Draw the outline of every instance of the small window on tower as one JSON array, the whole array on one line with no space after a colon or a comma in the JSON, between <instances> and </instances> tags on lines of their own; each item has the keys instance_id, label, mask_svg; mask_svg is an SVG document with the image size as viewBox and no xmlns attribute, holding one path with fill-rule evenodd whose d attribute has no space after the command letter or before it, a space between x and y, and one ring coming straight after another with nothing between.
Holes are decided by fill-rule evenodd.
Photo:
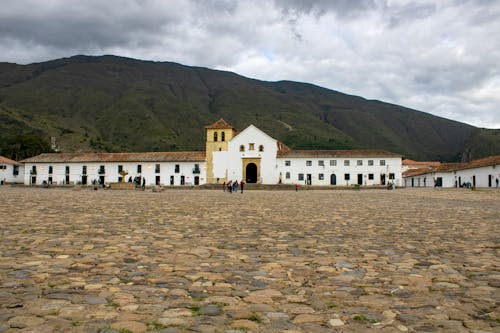
<instances>
[{"instance_id":1,"label":"small window on tower","mask_svg":"<svg viewBox=\"0 0 500 333\"><path fill-rule=\"evenodd\" d=\"M216 132L214 132L213 139L214 137L214 142L217 142L218 140L218 133Z\"/></svg>"},{"instance_id":2,"label":"small window on tower","mask_svg":"<svg viewBox=\"0 0 500 333\"><path fill-rule=\"evenodd\" d=\"M249 150L254 150L254 143L249 143Z\"/></svg>"},{"instance_id":3,"label":"small window on tower","mask_svg":"<svg viewBox=\"0 0 500 333\"><path fill-rule=\"evenodd\" d=\"M264 146L263 145L259 145L259 152L263 152L264 150Z\"/></svg>"},{"instance_id":4,"label":"small window on tower","mask_svg":"<svg viewBox=\"0 0 500 333\"><path fill-rule=\"evenodd\" d=\"M224 143L225 139L225 133L223 130L221 133L221 141L223 141Z\"/></svg>"},{"instance_id":5,"label":"small window on tower","mask_svg":"<svg viewBox=\"0 0 500 333\"><path fill-rule=\"evenodd\" d=\"M240 145L240 149L239 147L240 152L244 152L245 150L245 149L244 145Z\"/></svg>"}]
</instances>

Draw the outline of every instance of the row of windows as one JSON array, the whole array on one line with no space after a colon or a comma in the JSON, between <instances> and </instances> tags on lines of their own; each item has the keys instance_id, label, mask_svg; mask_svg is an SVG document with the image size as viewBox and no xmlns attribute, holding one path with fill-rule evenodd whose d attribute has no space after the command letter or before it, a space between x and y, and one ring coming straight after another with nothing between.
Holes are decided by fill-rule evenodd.
<instances>
[{"instance_id":1,"label":"row of windows","mask_svg":"<svg viewBox=\"0 0 500 333\"><path fill-rule=\"evenodd\" d=\"M303 181L304 179L304 175L303 173L299 173L298 175L298 179L299 181ZM318 174L318 180L324 180L324 175L325 174L322 173ZM372 173L368 174L368 180L374 180L374 175L375 174ZM349 173L345 173L344 175L344 179L346 180L350 180L350 175ZM286 172L285 177L286 179L290 179L291 178L291 174L290 172ZM389 173L389 179L393 180L394 178L395 180L395 174L393 173Z\"/></svg>"},{"instance_id":2,"label":"row of windows","mask_svg":"<svg viewBox=\"0 0 500 333\"><path fill-rule=\"evenodd\" d=\"M330 160L330 166L337 166L337 160ZM323 160L319 160L318 162L318 166L325 166L325 161ZM363 160L356 160L356 165L358 166L362 166L363 164ZM380 166L384 166L386 165L386 161L384 160L379 160L379 164ZM368 160L367 163L368 166L373 166L374 164L374 160ZM285 160L285 166L291 166L291 160ZM312 166L312 160L306 160L306 166ZM350 160L344 160L344 166L350 166Z\"/></svg>"},{"instance_id":3,"label":"row of windows","mask_svg":"<svg viewBox=\"0 0 500 333\"><path fill-rule=\"evenodd\" d=\"M254 143L249 143L249 147L248 150L251 151L255 150ZM259 145L258 151L261 152L265 151L264 150L264 146L263 145ZM244 152L245 151L245 147L244 145L240 145L240 149L239 150L240 152Z\"/></svg>"},{"instance_id":4,"label":"row of windows","mask_svg":"<svg viewBox=\"0 0 500 333\"><path fill-rule=\"evenodd\" d=\"M101 174L105 174L105 167L106 166L102 165L98 167L98 173ZM193 173L200 173L200 171L199 164L195 164L193 169ZM180 165L175 163L174 170L175 174L180 172ZM138 174L142 173L142 165L138 164L136 169ZM155 173L160 173L160 164L155 164ZM82 173L83 175L87 174L87 166L82 166ZM35 174L37 173L36 168L36 166L32 166L31 174ZM48 174L53 174L53 167L49 165L48 170ZM69 166L65 166L65 174L69 174L70 172L70 168ZM123 165L118 165L118 173L121 173L123 170Z\"/></svg>"}]
</instances>

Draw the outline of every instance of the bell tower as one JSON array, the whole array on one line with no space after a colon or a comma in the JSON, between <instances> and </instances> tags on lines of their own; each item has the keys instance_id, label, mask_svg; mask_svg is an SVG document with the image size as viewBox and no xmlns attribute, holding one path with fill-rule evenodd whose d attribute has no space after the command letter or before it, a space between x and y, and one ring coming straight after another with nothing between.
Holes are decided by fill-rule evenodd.
<instances>
[{"instance_id":1,"label":"bell tower","mask_svg":"<svg viewBox=\"0 0 500 333\"><path fill-rule=\"evenodd\" d=\"M213 153L219 151L228 151L228 143L236 134L236 129L221 118L216 122L210 125L205 126L206 132L206 175L208 184L213 184L217 182L217 180L213 174ZM223 182L227 180L221 178L218 182Z\"/></svg>"}]
</instances>

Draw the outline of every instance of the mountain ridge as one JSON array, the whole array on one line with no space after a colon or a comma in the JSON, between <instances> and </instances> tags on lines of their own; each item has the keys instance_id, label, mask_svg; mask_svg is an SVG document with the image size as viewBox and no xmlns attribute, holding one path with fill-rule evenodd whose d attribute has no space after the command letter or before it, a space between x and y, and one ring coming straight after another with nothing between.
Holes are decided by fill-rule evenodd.
<instances>
[{"instance_id":1,"label":"mountain ridge","mask_svg":"<svg viewBox=\"0 0 500 333\"><path fill-rule=\"evenodd\" d=\"M34 133L43 138L56 137L60 148L65 152L104 151L135 151L204 150L204 126L222 117L241 131L252 123L275 138L296 149L349 149L362 148L385 149L413 159L427 159L449 161L483 157L489 154L500 154L500 130L487 130L390 103L342 93L312 84L286 80L276 81L260 81L227 71L214 70L203 67L192 67L172 62L145 61L109 55L103 56L78 56L25 65L0 62L0 139L11 142L19 133Z\"/></svg>"}]
</instances>

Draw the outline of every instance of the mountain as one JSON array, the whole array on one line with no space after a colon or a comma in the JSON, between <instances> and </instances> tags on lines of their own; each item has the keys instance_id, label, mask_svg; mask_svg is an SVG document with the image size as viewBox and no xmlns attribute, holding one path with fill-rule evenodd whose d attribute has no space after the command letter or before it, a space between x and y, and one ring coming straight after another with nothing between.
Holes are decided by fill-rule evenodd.
<instances>
[{"instance_id":1,"label":"mountain","mask_svg":"<svg viewBox=\"0 0 500 333\"><path fill-rule=\"evenodd\" d=\"M113 56L76 56L26 65L0 63L0 140L16 144L17 136L35 135L48 141L50 137L56 137L59 149L66 152L95 151L148 151L203 150L205 139L204 126L222 118L241 130L251 123L293 148L300 149L338 149L361 148L386 149L412 159L456 161L463 157L474 158L500 153L500 130L487 130L395 105L345 94L309 84L288 81L268 82L246 78L234 73L180 65L175 63L143 61Z\"/></svg>"}]
</instances>

